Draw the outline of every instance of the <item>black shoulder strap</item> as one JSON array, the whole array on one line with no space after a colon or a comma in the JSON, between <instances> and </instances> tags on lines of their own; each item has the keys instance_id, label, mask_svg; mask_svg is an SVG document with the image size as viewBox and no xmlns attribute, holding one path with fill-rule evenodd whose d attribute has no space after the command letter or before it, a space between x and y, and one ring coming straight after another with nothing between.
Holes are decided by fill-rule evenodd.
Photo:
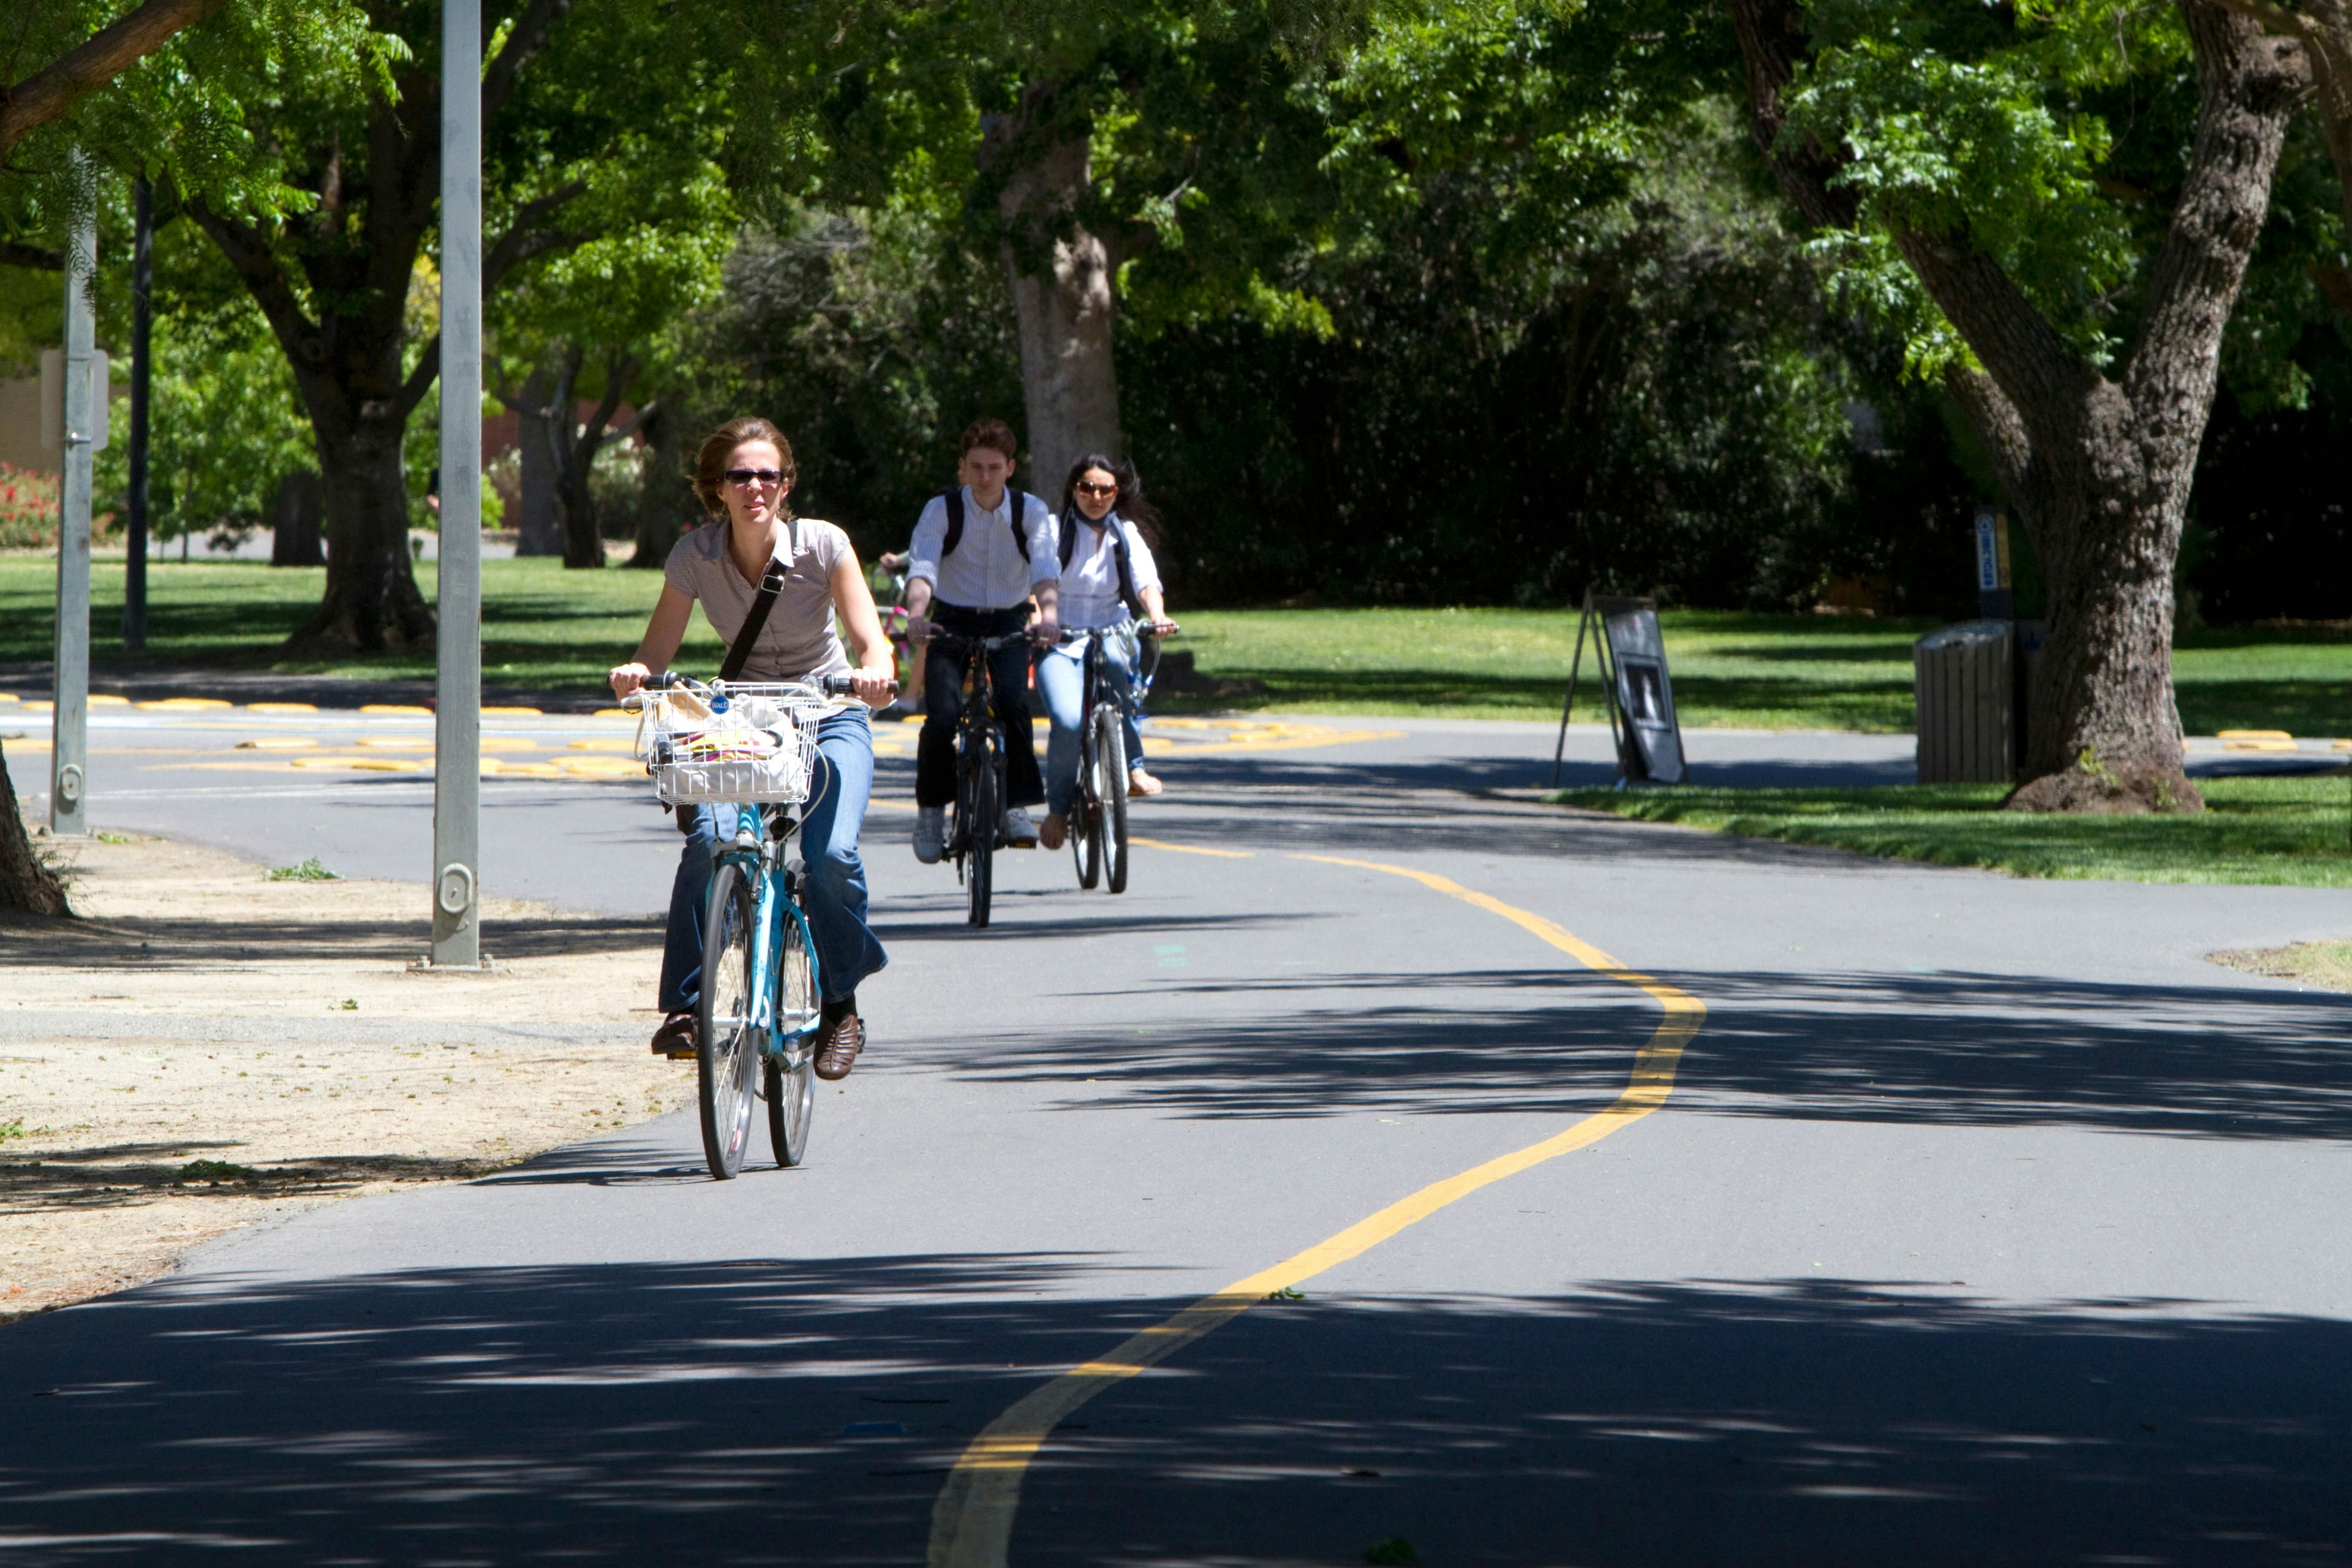
<instances>
[{"instance_id":1,"label":"black shoulder strap","mask_svg":"<svg viewBox=\"0 0 2352 1568\"><path fill-rule=\"evenodd\" d=\"M785 571L782 563L772 558L747 617L731 643L719 675L719 680L730 682L738 679L750 657L784 582Z\"/></svg>"},{"instance_id":2,"label":"black shoulder strap","mask_svg":"<svg viewBox=\"0 0 2352 1568\"><path fill-rule=\"evenodd\" d=\"M1034 499L1023 491L1008 491L1008 512L1012 532L1017 548L1024 563L1030 561L1030 547L1026 537L1025 521L1028 504Z\"/></svg>"},{"instance_id":3,"label":"black shoulder strap","mask_svg":"<svg viewBox=\"0 0 2352 1568\"><path fill-rule=\"evenodd\" d=\"M941 499L946 509L947 529L941 550L942 559L955 552L961 541L965 520L961 487L957 487L942 493Z\"/></svg>"},{"instance_id":4,"label":"black shoulder strap","mask_svg":"<svg viewBox=\"0 0 2352 1568\"><path fill-rule=\"evenodd\" d=\"M1134 586L1129 546L1127 540L1125 522L1114 514L1108 521L1115 546L1115 560L1121 600L1131 616L1140 617L1145 609Z\"/></svg>"},{"instance_id":5,"label":"black shoulder strap","mask_svg":"<svg viewBox=\"0 0 2352 1568\"><path fill-rule=\"evenodd\" d=\"M1070 514L1063 519L1057 526L1057 548L1059 563L1064 572L1068 569L1074 558L1078 518L1073 506Z\"/></svg>"}]
</instances>

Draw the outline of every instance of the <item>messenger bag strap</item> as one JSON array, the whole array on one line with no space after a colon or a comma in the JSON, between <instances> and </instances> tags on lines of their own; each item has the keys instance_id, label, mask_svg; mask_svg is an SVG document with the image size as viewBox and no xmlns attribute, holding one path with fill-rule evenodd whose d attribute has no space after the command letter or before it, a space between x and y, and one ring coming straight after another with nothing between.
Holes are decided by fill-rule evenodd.
<instances>
[{"instance_id":1,"label":"messenger bag strap","mask_svg":"<svg viewBox=\"0 0 2352 1568\"><path fill-rule=\"evenodd\" d=\"M730 647L719 674L720 681L732 682L739 678L751 655L783 584L785 574L783 564L772 558L749 613Z\"/></svg>"}]
</instances>

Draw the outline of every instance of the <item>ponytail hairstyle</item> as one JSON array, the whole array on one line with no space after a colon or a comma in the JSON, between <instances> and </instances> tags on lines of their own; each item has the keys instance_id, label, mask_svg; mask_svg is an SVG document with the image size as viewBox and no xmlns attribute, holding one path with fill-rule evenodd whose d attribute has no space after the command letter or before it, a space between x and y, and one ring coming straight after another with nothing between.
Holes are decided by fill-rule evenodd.
<instances>
[{"instance_id":1,"label":"ponytail hairstyle","mask_svg":"<svg viewBox=\"0 0 2352 1568\"><path fill-rule=\"evenodd\" d=\"M1111 510L1120 518L1135 525L1152 552L1160 548L1160 513L1143 496L1141 483L1131 460L1089 452L1080 457L1068 472L1061 499L1059 516L1066 521L1086 515L1076 508L1076 490L1081 477L1091 468L1109 472L1118 489Z\"/></svg>"},{"instance_id":2,"label":"ponytail hairstyle","mask_svg":"<svg viewBox=\"0 0 2352 1568\"><path fill-rule=\"evenodd\" d=\"M727 515L721 494L727 461L736 448L749 442L764 441L776 447L784 480L788 483L797 476L793 450L785 436L770 422L753 415L729 420L705 437L699 447L693 489L712 516ZM779 521L790 521L794 515L789 505L789 494L778 498Z\"/></svg>"}]
</instances>

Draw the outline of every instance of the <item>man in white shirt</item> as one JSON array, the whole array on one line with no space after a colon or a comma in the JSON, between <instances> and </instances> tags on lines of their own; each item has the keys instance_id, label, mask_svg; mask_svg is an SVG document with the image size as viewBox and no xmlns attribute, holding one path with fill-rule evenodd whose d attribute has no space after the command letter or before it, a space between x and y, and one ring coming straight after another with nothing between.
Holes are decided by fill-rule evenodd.
<instances>
[{"instance_id":1,"label":"man in white shirt","mask_svg":"<svg viewBox=\"0 0 2352 1568\"><path fill-rule=\"evenodd\" d=\"M1051 510L1042 500L1010 487L1017 445L1012 430L1001 420L983 418L963 433L959 489L931 499L919 517L910 543L907 602L909 637L920 643L932 625L957 636L989 638L1020 632L1028 621L1027 601L1034 595L1041 612L1033 640L1050 647L1058 637L1056 541ZM935 649L926 656L925 717L918 744L916 857L926 865L938 862L945 848L945 809L955 798L954 735L961 707L961 669ZM1004 834L1017 847L1033 847L1037 835L1027 807L1045 802L1026 699L1031 654L1017 644L992 655L991 672L1005 747L1007 805Z\"/></svg>"}]
</instances>

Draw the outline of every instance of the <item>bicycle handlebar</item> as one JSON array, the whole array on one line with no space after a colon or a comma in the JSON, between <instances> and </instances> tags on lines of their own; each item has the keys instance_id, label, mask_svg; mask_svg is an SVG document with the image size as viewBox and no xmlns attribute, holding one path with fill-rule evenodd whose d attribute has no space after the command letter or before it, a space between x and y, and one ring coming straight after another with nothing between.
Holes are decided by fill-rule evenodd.
<instances>
[{"instance_id":1,"label":"bicycle handlebar","mask_svg":"<svg viewBox=\"0 0 2352 1568\"><path fill-rule=\"evenodd\" d=\"M709 690L709 686L675 671L666 671L647 678L637 690L622 699L621 706L625 712L643 710L646 695L682 688ZM828 697L853 697L856 696L855 677L830 674L809 682ZM889 684L893 692L897 691L899 683L893 679Z\"/></svg>"},{"instance_id":2,"label":"bicycle handlebar","mask_svg":"<svg viewBox=\"0 0 2352 1568\"><path fill-rule=\"evenodd\" d=\"M1088 628L1065 628L1061 630L1058 641L1065 644L1079 641L1118 628L1114 627ZM1152 639L1179 635L1182 629L1172 622L1170 631L1164 634L1156 631L1149 622L1133 622L1139 638Z\"/></svg>"}]
</instances>

